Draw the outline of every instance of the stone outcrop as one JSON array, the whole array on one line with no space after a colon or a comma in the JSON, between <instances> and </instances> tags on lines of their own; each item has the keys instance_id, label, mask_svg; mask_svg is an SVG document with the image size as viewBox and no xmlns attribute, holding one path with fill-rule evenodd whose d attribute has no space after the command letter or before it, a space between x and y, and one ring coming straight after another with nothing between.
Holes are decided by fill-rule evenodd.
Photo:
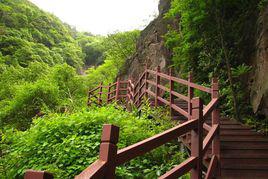
<instances>
[{"instance_id":1,"label":"stone outcrop","mask_svg":"<svg viewBox=\"0 0 268 179\"><path fill-rule=\"evenodd\" d=\"M130 58L126 61L125 67L123 71L119 76L122 78L126 78L130 75L134 80L138 78L139 74L140 74L144 71L146 64L148 64L148 68L153 69L160 65L162 71L167 71L167 68L170 63L171 58L171 54L169 50L164 46L164 42L163 37L167 32L168 22L164 19L164 15L169 9L171 0L160 0L159 5L159 16L154 20L142 31L137 43L136 49L136 53Z\"/></svg>"},{"instance_id":2,"label":"stone outcrop","mask_svg":"<svg viewBox=\"0 0 268 179\"><path fill-rule=\"evenodd\" d=\"M267 6L260 15L258 25L258 31L256 47L256 52L255 56L253 60L253 69L254 69L250 79L251 87L250 91L251 91L250 97L252 106L255 113L258 112L260 113L258 114L262 114L268 117L268 6Z\"/></svg>"}]
</instances>

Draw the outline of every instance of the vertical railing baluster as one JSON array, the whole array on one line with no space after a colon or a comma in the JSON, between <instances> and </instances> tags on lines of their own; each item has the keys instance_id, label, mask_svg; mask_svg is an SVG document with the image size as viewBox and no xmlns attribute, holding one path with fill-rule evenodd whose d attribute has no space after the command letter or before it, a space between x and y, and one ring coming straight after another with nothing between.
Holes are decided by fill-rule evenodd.
<instances>
[{"instance_id":1,"label":"vertical railing baluster","mask_svg":"<svg viewBox=\"0 0 268 179\"><path fill-rule=\"evenodd\" d=\"M145 70L145 98L148 99L148 92L147 94L148 86L148 82L147 84L148 76L148 72L147 68L148 70L148 66L146 63Z\"/></svg>"},{"instance_id":2,"label":"vertical railing baluster","mask_svg":"<svg viewBox=\"0 0 268 179\"><path fill-rule=\"evenodd\" d=\"M116 97L116 102L118 102L119 96L120 84L120 80L121 79L117 78L116 87L116 95L115 99Z\"/></svg>"},{"instance_id":3,"label":"vertical railing baluster","mask_svg":"<svg viewBox=\"0 0 268 179\"><path fill-rule=\"evenodd\" d=\"M160 70L160 66L158 66L156 72L156 85L155 89L156 87L155 96L155 107L159 106L158 105L158 97L160 94L159 95L160 91L158 86L160 83L160 75L159 77Z\"/></svg>"},{"instance_id":4,"label":"vertical railing baluster","mask_svg":"<svg viewBox=\"0 0 268 179\"><path fill-rule=\"evenodd\" d=\"M170 92L170 106L169 104L170 110L170 116L173 117L174 113L173 115L174 110L173 110L172 106L174 103L174 95L172 93L174 90L174 81L172 79L173 71L172 66L169 70L169 78Z\"/></svg>"},{"instance_id":5,"label":"vertical railing baluster","mask_svg":"<svg viewBox=\"0 0 268 179\"><path fill-rule=\"evenodd\" d=\"M189 72L188 77L188 84L189 82L188 87L188 101L189 99L188 104L188 120L190 120L192 115L192 105L191 100L193 99L194 95L194 90L191 86L190 84L193 82L193 77L191 72Z\"/></svg>"},{"instance_id":6,"label":"vertical railing baluster","mask_svg":"<svg viewBox=\"0 0 268 179\"><path fill-rule=\"evenodd\" d=\"M142 76L139 77L138 89L138 93L137 97L138 103L137 101L137 106L139 106L141 102L140 98L141 92L142 78Z\"/></svg>"},{"instance_id":7,"label":"vertical railing baluster","mask_svg":"<svg viewBox=\"0 0 268 179\"><path fill-rule=\"evenodd\" d=\"M102 103L102 98L103 86L103 82L101 82L100 85L99 96L98 100L98 104L101 105Z\"/></svg>"},{"instance_id":8,"label":"vertical railing baluster","mask_svg":"<svg viewBox=\"0 0 268 179\"><path fill-rule=\"evenodd\" d=\"M108 86L107 99L107 105L110 101L110 97L111 93L110 95L111 89L111 84L110 82Z\"/></svg>"},{"instance_id":9,"label":"vertical railing baluster","mask_svg":"<svg viewBox=\"0 0 268 179\"><path fill-rule=\"evenodd\" d=\"M217 136L216 134L212 143L212 155L215 155L217 157L218 161L218 174L220 175L220 156L220 130L217 131ZM212 89L211 98L219 98L219 83L217 78L213 78L212 81ZM218 108L215 108L212 112L212 126L215 125L220 125L220 112Z\"/></svg>"},{"instance_id":10,"label":"vertical railing baluster","mask_svg":"<svg viewBox=\"0 0 268 179\"><path fill-rule=\"evenodd\" d=\"M198 123L197 128L191 131L191 156L193 157L197 157L197 163L196 167L192 169L190 173L191 175L191 179L201 179L202 177L202 163L203 155L202 156L203 143L203 103L201 99L199 98L194 98L192 101L192 120L198 120Z\"/></svg>"},{"instance_id":11,"label":"vertical railing baluster","mask_svg":"<svg viewBox=\"0 0 268 179\"><path fill-rule=\"evenodd\" d=\"M32 170L28 170L25 172L24 179L51 179L55 178L52 176L54 175L50 173L45 171L38 171Z\"/></svg>"},{"instance_id":12,"label":"vertical railing baluster","mask_svg":"<svg viewBox=\"0 0 268 179\"><path fill-rule=\"evenodd\" d=\"M99 156L100 160L107 162L107 168L105 172L105 179L115 179L116 160L117 150L117 146L119 135L119 128L116 126L107 124L103 126L102 136L101 139L100 152Z\"/></svg>"}]
</instances>

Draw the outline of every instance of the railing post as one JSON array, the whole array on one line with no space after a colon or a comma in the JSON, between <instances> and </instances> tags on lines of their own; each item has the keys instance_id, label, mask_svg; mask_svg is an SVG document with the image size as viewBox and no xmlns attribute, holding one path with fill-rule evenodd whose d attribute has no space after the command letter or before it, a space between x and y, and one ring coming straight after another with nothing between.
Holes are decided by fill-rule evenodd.
<instances>
[{"instance_id":1,"label":"railing post","mask_svg":"<svg viewBox=\"0 0 268 179\"><path fill-rule=\"evenodd\" d=\"M220 175L220 142L220 130L218 130L216 135L215 135L214 139L212 143L212 155L215 155L217 157L218 161L218 174ZM213 78L212 81L212 89L211 98L219 98L219 85L218 80L217 78ZM220 125L220 112L218 108L215 108L212 112L212 125Z\"/></svg>"},{"instance_id":2,"label":"railing post","mask_svg":"<svg viewBox=\"0 0 268 179\"><path fill-rule=\"evenodd\" d=\"M111 95L110 96L111 88L111 84L110 82L108 86L107 99L107 105L110 101L110 97Z\"/></svg>"},{"instance_id":3,"label":"railing post","mask_svg":"<svg viewBox=\"0 0 268 179\"><path fill-rule=\"evenodd\" d=\"M148 86L148 82L147 84L148 76L148 72L147 68L148 70L148 66L146 63L145 70L145 96L147 100L148 98L148 92L147 94Z\"/></svg>"},{"instance_id":4,"label":"railing post","mask_svg":"<svg viewBox=\"0 0 268 179\"><path fill-rule=\"evenodd\" d=\"M119 97L120 83L119 77L118 79L117 77L116 88L116 101L118 101Z\"/></svg>"},{"instance_id":5,"label":"railing post","mask_svg":"<svg viewBox=\"0 0 268 179\"><path fill-rule=\"evenodd\" d=\"M133 97L134 94L134 89L132 85L133 84L132 80L133 82L132 78L129 79L130 89L130 101L132 105L134 102L134 98L133 100L134 96Z\"/></svg>"},{"instance_id":6,"label":"railing post","mask_svg":"<svg viewBox=\"0 0 268 179\"><path fill-rule=\"evenodd\" d=\"M191 135L191 156L193 157L197 157L197 164L195 168L191 170L191 179L201 179L202 177L202 163L203 155L202 157L203 141L203 124L202 120L203 116L203 103L201 99L199 98L194 98L192 101L192 120L198 120L198 124L196 129L192 130Z\"/></svg>"},{"instance_id":7,"label":"railing post","mask_svg":"<svg viewBox=\"0 0 268 179\"><path fill-rule=\"evenodd\" d=\"M138 88L138 93L137 97L138 103L137 101L137 105L138 107L141 102L140 98L141 92L142 78L141 74L139 77Z\"/></svg>"},{"instance_id":8,"label":"railing post","mask_svg":"<svg viewBox=\"0 0 268 179\"><path fill-rule=\"evenodd\" d=\"M54 178L52 174L48 172L44 171L36 171L32 170L28 170L25 172L24 179L52 179Z\"/></svg>"},{"instance_id":9,"label":"railing post","mask_svg":"<svg viewBox=\"0 0 268 179\"><path fill-rule=\"evenodd\" d=\"M173 71L172 66L169 70L169 74L170 80L169 78L170 92L170 116L173 117L173 110L172 106L174 103L174 97L172 93L174 90L174 81L172 79Z\"/></svg>"},{"instance_id":10,"label":"railing post","mask_svg":"<svg viewBox=\"0 0 268 179\"><path fill-rule=\"evenodd\" d=\"M188 104L188 120L190 120L192 115L192 104L191 102L193 98L194 94L194 90L190 85L191 82L192 84L193 80L192 72L189 72L188 77L188 83L189 81L188 88L188 101L189 99Z\"/></svg>"},{"instance_id":11,"label":"railing post","mask_svg":"<svg viewBox=\"0 0 268 179\"><path fill-rule=\"evenodd\" d=\"M105 124L103 127L102 135L101 139L100 152L99 156L100 160L107 162L107 168L105 174L105 179L115 179L116 160L117 150L117 144L119 136L119 127L112 125Z\"/></svg>"},{"instance_id":12,"label":"railing post","mask_svg":"<svg viewBox=\"0 0 268 179\"><path fill-rule=\"evenodd\" d=\"M160 70L160 66L158 66L156 72L156 84L155 99L155 107L159 106L158 105L158 98L160 91L158 86L160 83L160 75L159 77Z\"/></svg>"},{"instance_id":13,"label":"railing post","mask_svg":"<svg viewBox=\"0 0 268 179\"><path fill-rule=\"evenodd\" d=\"M100 85L99 95L98 102L100 106L102 103L102 96L103 86L103 82L101 82Z\"/></svg>"},{"instance_id":14,"label":"railing post","mask_svg":"<svg viewBox=\"0 0 268 179\"><path fill-rule=\"evenodd\" d=\"M87 106L90 106L91 104L91 100L90 102L91 96L90 90L89 89L88 93Z\"/></svg>"}]
</instances>

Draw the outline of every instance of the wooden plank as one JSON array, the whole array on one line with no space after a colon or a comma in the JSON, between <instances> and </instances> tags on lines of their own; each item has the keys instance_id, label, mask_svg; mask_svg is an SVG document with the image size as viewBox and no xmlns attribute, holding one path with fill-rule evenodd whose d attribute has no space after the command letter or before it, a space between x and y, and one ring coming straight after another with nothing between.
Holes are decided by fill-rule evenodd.
<instances>
[{"instance_id":1,"label":"wooden plank","mask_svg":"<svg viewBox=\"0 0 268 179\"><path fill-rule=\"evenodd\" d=\"M173 93L171 94L185 101L189 102L189 101L188 97L178 93L174 91L170 92Z\"/></svg>"},{"instance_id":2,"label":"wooden plank","mask_svg":"<svg viewBox=\"0 0 268 179\"><path fill-rule=\"evenodd\" d=\"M216 176L216 170L217 172L216 168L217 170L218 161L217 157L214 155L213 155L211 160L206 174L205 179L211 179Z\"/></svg>"},{"instance_id":3,"label":"wooden plank","mask_svg":"<svg viewBox=\"0 0 268 179\"><path fill-rule=\"evenodd\" d=\"M141 81L144 76L146 72L147 71L143 72L139 79L137 81L134 85L134 89L136 89L138 85L137 84Z\"/></svg>"},{"instance_id":4,"label":"wooden plank","mask_svg":"<svg viewBox=\"0 0 268 179\"><path fill-rule=\"evenodd\" d=\"M161 97L158 97L158 100L162 102L167 105L170 105L170 102L166 100Z\"/></svg>"},{"instance_id":5,"label":"wooden plank","mask_svg":"<svg viewBox=\"0 0 268 179\"><path fill-rule=\"evenodd\" d=\"M159 88L167 92L170 92L170 89L160 84L159 83L158 88Z\"/></svg>"},{"instance_id":6,"label":"wooden plank","mask_svg":"<svg viewBox=\"0 0 268 179\"><path fill-rule=\"evenodd\" d=\"M140 90L143 88L146 83L147 82L143 82L141 86L139 87L137 91L134 95L133 97L135 98L137 95L138 93L139 95Z\"/></svg>"},{"instance_id":7,"label":"wooden plank","mask_svg":"<svg viewBox=\"0 0 268 179\"><path fill-rule=\"evenodd\" d=\"M170 80L170 76L166 74L162 73L159 73L158 75L163 78L167 80Z\"/></svg>"},{"instance_id":8,"label":"wooden plank","mask_svg":"<svg viewBox=\"0 0 268 179\"><path fill-rule=\"evenodd\" d=\"M160 179L171 179L178 178L190 171L191 169L195 167L197 161L197 157L191 157L189 158L177 166L174 167L174 168L163 175L158 178Z\"/></svg>"},{"instance_id":9,"label":"wooden plank","mask_svg":"<svg viewBox=\"0 0 268 179\"><path fill-rule=\"evenodd\" d=\"M210 102L205 108L203 111L204 117L204 118L208 117L209 113L210 115L211 113L215 108L216 106L219 102L219 98L213 98Z\"/></svg>"},{"instance_id":10,"label":"wooden plank","mask_svg":"<svg viewBox=\"0 0 268 179\"><path fill-rule=\"evenodd\" d=\"M147 69L147 72L153 75L157 74L156 73L155 71Z\"/></svg>"},{"instance_id":11,"label":"wooden plank","mask_svg":"<svg viewBox=\"0 0 268 179\"><path fill-rule=\"evenodd\" d=\"M204 129L208 131L212 130L211 129L211 126L207 125L209 124L204 123L203 126Z\"/></svg>"},{"instance_id":12,"label":"wooden plank","mask_svg":"<svg viewBox=\"0 0 268 179\"><path fill-rule=\"evenodd\" d=\"M187 118L188 118L188 113L187 112L176 105L174 104L171 105L171 106L174 110L178 112Z\"/></svg>"},{"instance_id":13,"label":"wooden plank","mask_svg":"<svg viewBox=\"0 0 268 179\"><path fill-rule=\"evenodd\" d=\"M193 83L191 83L187 84L193 88L197 89L204 92L211 93L212 92L211 88L205 87L204 86Z\"/></svg>"},{"instance_id":14,"label":"wooden plank","mask_svg":"<svg viewBox=\"0 0 268 179\"><path fill-rule=\"evenodd\" d=\"M117 91L115 90L108 92L108 94L113 94Z\"/></svg>"},{"instance_id":15,"label":"wooden plank","mask_svg":"<svg viewBox=\"0 0 268 179\"><path fill-rule=\"evenodd\" d=\"M75 179L83 179L87 178L94 179L99 179L104 177L105 171L107 167L107 162L99 160L98 160L92 164L79 174L80 175L75 176Z\"/></svg>"},{"instance_id":16,"label":"wooden plank","mask_svg":"<svg viewBox=\"0 0 268 179\"><path fill-rule=\"evenodd\" d=\"M197 127L197 120L191 120L165 131L152 137L146 139L142 141L122 149L118 151L117 156L117 166L122 164L134 158L142 155L176 138L184 134Z\"/></svg>"},{"instance_id":17,"label":"wooden plank","mask_svg":"<svg viewBox=\"0 0 268 179\"><path fill-rule=\"evenodd\" d=\"M213 125L211 129L205 138L203 142L203 154L205 154L205 153L209 147L213 140L219 129L219 125Z\"/></svg>"},{"instance_id":18,"label":"wooden plank","mask_svg":"<svg viewBox=\"0 0 268 179\"><path fill-rule=\"evenodd\" d=\"M99 89L101 87L99 86L89 91L88 94L92 93Z\"/></svg>"},{"instance_id":19,"label":"wooden plank","mask_svg":"<svg viewBox=\"0 0 268 179\"><path fill-rule=\"evenodd\" d=\"M150 80L147 80L147 83L152 84L150 85L156 86L156 83Z\"/></svg>"},{"instance_id":20,"label":"wooden plank","mask_svg":"<svg viewBox=\"0 0 268 179\"><path fill-rule=\"evenodd\" d=\"M30 170L26 170L24 177L24 179L52 179L54 178L53 174L50 173L46 171L40 171Z\"/></svg>"},{"instance_id":21,"label":"wooden plank","mask_svg":"<svg viewBox=\"0 0 268 179\"><path fill-rule=\"evenodd\" d=\"M149 95L154 96L155 96L155 93L147 89L146 91Z\"/></svg>"},{"instance_id":22,"label":"wooden plank","mask_svg":"<svg viewBox=\"0 0 268 179\"><path fill-rule=\"evenodd\" d=\"M189 82L187 80L181 79L175 77L171 77L171 81L172 80L178 83L188 86L189 84Z\"/></svg>"},{"instance_id":23,"label":"wooden plank","mask_svg":"<svg viewBox=\"0 0 268 179\"><path fill-rule=\"evenodd\" d=\"M120 88L119 91L127 91L127 88Z\"/></svg>"},{"instance_id":24,"label":"wooden plank","mask_svg":"<svg viewBox=\"0 0 268 179\"><path fill-rule=\"evenodd\" d=\"M139 104L136 102L139 102L141 98L145 95L145 91L142 93L141 94L138 98L134 103L135 104Z\"/></svg>"}]
</instances>

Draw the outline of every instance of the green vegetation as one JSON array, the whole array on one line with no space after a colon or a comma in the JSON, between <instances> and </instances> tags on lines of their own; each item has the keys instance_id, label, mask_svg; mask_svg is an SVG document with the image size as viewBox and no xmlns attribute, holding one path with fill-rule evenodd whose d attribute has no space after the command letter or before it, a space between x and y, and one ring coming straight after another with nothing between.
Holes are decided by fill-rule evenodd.
<instances>
[{"instance_id":1,"label":"green vegetation","mask_svg":"<svg viewBox=\"0 0 268 179\"><path fill-rule=\"evenodd\" d=\"M92 86L101 81L102 81L106 84L107 84L114 81L117 75L122 68L126 59L132 55L135 51L135 47L137 39L139 35L139 31L135 30L133 31L121 33L118 33L111 35L104 39L101 45L104 50L104 63L96 68L94 67L88 69L86 73L89 80L89 85Z\"/></svg>"},{"instance_id":2,"label":"green vegetation","mask_svg":"<svg viewBox=\"0 0 268 179\"><path fill-rule=\"evenodd\" d=\"M101 131L103 123L111 123L120 126L120 135L119 148L123 148L171 127L172 123L158 111L152 111L147 107L141 116L136 112L129 113L117 106L96 107L86 108L87 89L93 87L100 81L107 83L113 82L128 57L134 53L136 41L139 35L139 31L123 32L112 34L106 37L98 36L83 32L78 32L62 22L56 17L41 10L26 0L0 0L0 124L1 128L0 135L1 142L0 151L0 178L22 178L26 169L47 170L53 173L58 178L73 178L98 158ZM128 163L117 168L117 177L122 178L155 178L182 161L184 156L179 151L180 143L174 141ZM155 116L155 120L147 119L148 115Z\"/></svg>"},{"instance_id":3,"label":"green vegetation","mask_svg":"<svg viewBox=\"0 0 268 179\"><path fill-rule=\"evenodd\" d=\"M169 31L165 37L167 47L172 50L174 66L185 76L188 71L193 71L195 80L205 82L209 84L209 79L213 76L218 76L220 81L223 111L226 115L230 115L240 120L244 117L252 114L248 99L246 99L247 93L245 83L243 83L243 78L250 71L249 62L254 44L256 29L256 23L261 7L264 7L265 1L246 0L228 1L219 0L217 1L209 1L203 0L199 1L191 0L173 0L171 10L166 14L166 18L175 21L180 27L169 27Z\"/></svg>"},{"instance_id":4,"label":"green vegetation","mask_svg":"<svg viewBox=\"0 0 268 179\"><path fill-rule=\"evenodd\" d=\"M86 92L88 88L92 88L98 81L113 82L126 58L134 53L136 40L140 31L125 32L113 34L107 37L95 36L88 33L83 33L77 32L61 22L58 18L41 10L26 0L4 0L0 2L0 69L0 122L2 127L7 126L22 130L26 130L29 126L33 117L40 116L51 113L57 112L66 112L71 113L76 111L86 105Z\"/></svg>"},{"instance_id":5,"label":"green vegetation","mask_svg":"<svg viewBox=\"0 0 268 179\"><path fill-rule=\"evenodd\" d=\"M120 137L118 147L122 148L154 135L166 129L171 127L172 123L168 118L158 114L154 114L158 111L152 111L147 109L145 114L139 117L136 113L125 112L123 109L117 109L112 106L86 109L71 115L65 114L52 114L42 118L35 119L33 124L30 129L24 132L15 131L11 130L7 131L3 138L2 142L9 145L3 145L6 153L1 160L3 172L2 177L7 178L14 178L23 175L25 169L47 170L54 173L57 178L72 178L86 168L90 164L94 162L98 157L101 131L103 123L112 123L120 127ZM179 151L179 143L175 141L165 145L142 157L137 158L122 166L118 167L116 173L119 178L155 178L182 161L183 157ZM147 118L148 114L161 117L161 119L149 120Z\"/></svg>"}]
</instances>

